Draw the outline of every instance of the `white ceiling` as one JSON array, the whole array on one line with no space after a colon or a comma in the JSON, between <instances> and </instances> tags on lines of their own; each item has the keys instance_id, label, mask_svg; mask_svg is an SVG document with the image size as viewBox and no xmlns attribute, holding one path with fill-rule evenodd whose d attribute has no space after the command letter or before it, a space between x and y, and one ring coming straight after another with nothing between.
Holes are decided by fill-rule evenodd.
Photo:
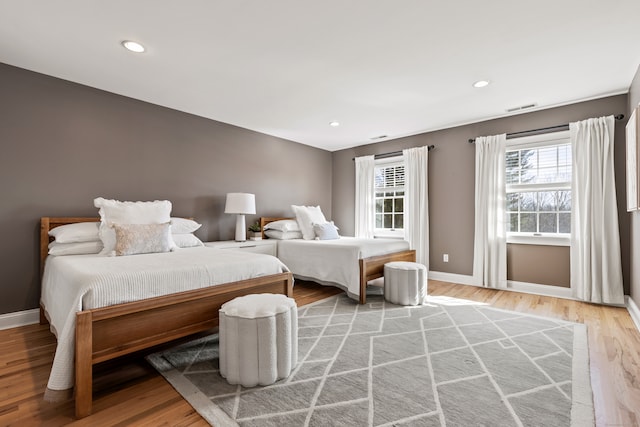
<instances>
[{"instance_id":1,"label":"white ceiling","mask_svg":"<svg viewBox=\"0 0 640 427\"><path fill-rule=\"evenodd\" d=\"M389 139L504 116L509 108L535 103L538 109L626 92L640 63L640 0L539 0L526 2L514 0L327 0L317 1L295 0L0 0L0 58L1 62L332 151L369 143L374 136L387 135ZM133 54L120 47L121 40L136 40L148 47L144 54ZM493 83L484 89L472 88L473 81L486 78ZM342 123L339 127L328 126L333 119Z\"/></svg>"}]
</instances>

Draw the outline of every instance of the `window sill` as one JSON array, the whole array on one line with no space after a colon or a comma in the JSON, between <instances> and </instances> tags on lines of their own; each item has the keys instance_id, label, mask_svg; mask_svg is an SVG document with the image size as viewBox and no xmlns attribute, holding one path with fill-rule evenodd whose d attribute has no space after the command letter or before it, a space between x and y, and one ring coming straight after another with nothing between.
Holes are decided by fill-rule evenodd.
<instances>
[{"instance_id":1,"label":"window sill","mask_svg":"<svg viewBox=\"0 0 640 427\"><path fill-rule=\"evenodd\" d=\"M569 236L564 236L535 235L532 234L525 234L521 235L507 235L507 243L512 244L540 245L547 246L570 246L571 241Z\"/></svg>"},{"instance_id":2,"label":"window sill","mask_svg":"<svg viewBox=\"0 0 640 427\"><path fill-rule=\"evenodd\" d=\"M374 234L374 238L395 239L401 240L404 239L404 232L375 232Z\"/></svg>"}]
</instances>

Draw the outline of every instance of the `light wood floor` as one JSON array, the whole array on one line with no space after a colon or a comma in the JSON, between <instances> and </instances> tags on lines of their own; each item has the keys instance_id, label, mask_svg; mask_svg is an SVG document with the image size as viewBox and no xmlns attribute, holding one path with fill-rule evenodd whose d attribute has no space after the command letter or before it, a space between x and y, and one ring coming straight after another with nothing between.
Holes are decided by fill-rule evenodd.
<instances>
[{"instance_id":1,"label":"light wood floor","mask_svg":"<svg viewBox=\"0 0 640 427\"><path fill-rule=\"evenodd\" d=\"M42 400L55 347L55 340L46 326L32 325L0 331L0 426L28 426L33 425L56 426L68 425L85 426L128 426L132 425L167 426L206 426L207 424L156 371L145 362L141 355L98 367L95 374L94 387L94 414L81 420L75 420L72 401L55 404L47 403ZM591 373L597 425L611 427L640 427L640 334L635 327L626 309L601 306L553 298L429 281L429 295L441 295L488 303L495 307L584 323L588 325ZM293 292L299 306L339 293L336 289L298 281Z\"/></svg>"}]
</instances>

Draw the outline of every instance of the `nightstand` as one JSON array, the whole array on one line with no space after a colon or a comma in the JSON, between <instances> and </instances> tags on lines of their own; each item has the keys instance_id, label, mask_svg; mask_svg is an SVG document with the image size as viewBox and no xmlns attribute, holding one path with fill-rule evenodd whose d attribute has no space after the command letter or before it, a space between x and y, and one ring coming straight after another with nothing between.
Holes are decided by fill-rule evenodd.
<instances>
[{"instance_id":1,"label":"nightstand","mask_svg":"<svg viewBox=\"0 0 640 427\"><path fill-rule=\"evenodd\" d=\"M259 253L275 256L277 255L277 240L265 239L267 240L250 240L242 242L233 241L222 241L206 242L204 246L222 249L240 250L248 252Z\"/></svg>"}]
</instances>

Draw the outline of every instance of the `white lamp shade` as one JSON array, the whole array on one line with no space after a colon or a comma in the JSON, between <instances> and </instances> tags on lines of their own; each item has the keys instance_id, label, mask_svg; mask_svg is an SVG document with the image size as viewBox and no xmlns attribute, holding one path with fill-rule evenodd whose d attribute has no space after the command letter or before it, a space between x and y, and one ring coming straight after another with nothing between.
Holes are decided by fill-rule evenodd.
<instances>
[{"instance_id":1,"label":"white lamp shade","mask_svg":"<svg viewBox=\"0 0 640 427\"><path fill-rule=\"evenodd\" d=\"M230 214L256 214L255 199L255 195L248 193L228 193L226 197L225 213Z\"/></svg>"}]
</instances>

